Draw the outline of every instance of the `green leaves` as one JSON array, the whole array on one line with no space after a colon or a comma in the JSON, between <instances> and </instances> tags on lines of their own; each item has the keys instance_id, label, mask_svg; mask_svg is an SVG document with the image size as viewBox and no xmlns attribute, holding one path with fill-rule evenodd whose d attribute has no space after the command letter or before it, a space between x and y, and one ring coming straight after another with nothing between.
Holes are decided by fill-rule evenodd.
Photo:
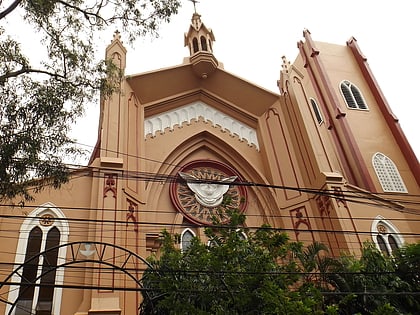
<instances>
[{"instance_id":1,"label":"green leaves","mask_svg":"<svg viewBox=\"0 0 420 315\"><path fill-rule=\"evenodd\" d=\"M105 98L118 91L123 73L114 63L97 58L95 49L98 32L112 26L112 32L119 28L131 41L147 33L157 35L159 23L168 21L172 15L176 14L181 1L175 0L119 0L115 1L51 0L17 0L7 4L0 3L0 20L4 23L0 30L0 200L19 198L24 201L33 197L33 189L38 190L50 185L58 187L67 180L69 171L64 164L64 158L81 152L67 135L71 125L83 114L84 105L99 101L99 94ZM22 23L26 23L30 27L18 27L27 35L39 39L39 43L32 46L25 52L29 48L18 41L24 37L9 26L17 23L7 23L16 14L23 15Z\"/></svg>"},{"instance_id":2,"label":"green leaves","mask_svg":"<svg viewBox=\"0 0 420 315\"><path fill-rule=\"evenodd\" d=\"M141 306L141 314L327 314L418 314L420 310L416 295L410 295L410 292L418 293L420 252L420 243L406 246L399 250L394 257L383 256L373 243L365 242L360 258L348 254L337 258L329 258L326 246L317 242L306 246L298 242L291 242L286 234L265 225L252 232L242 228L246 217L234 211L228 214L232 219L224 226L216 221L214 226L208 227L205 232L211 246L196 238L185 252L177 248L177 238L164 231L160 257L150 257L154 267L146 271L143 278L143 302Z\"/></svg>"},{"instance_id":3,"label":"green leaves","mask_svg":"<svg viewBox=\"0 0 420 315\"><path fill-rule=\"evenodd\" d=\"M209 246L196 238L186 252L182 252L174 246L174 239L167 232L163 232L163 245L160 258L151 257L154 268L145 272L143 279L143 285L146 290L143 295L142 314L281 314L285 313L298 314L312 314L321 302L321 296L313 286L307 286L300 291L301 286L299 273L300 268L291 254L291 248L296 248L285 233L264 226L252 233L242 228L245 218L242 214L234 211L229 214L231 220L224 227L217 222L206 230Z\"/></svg>"}]
</instances>

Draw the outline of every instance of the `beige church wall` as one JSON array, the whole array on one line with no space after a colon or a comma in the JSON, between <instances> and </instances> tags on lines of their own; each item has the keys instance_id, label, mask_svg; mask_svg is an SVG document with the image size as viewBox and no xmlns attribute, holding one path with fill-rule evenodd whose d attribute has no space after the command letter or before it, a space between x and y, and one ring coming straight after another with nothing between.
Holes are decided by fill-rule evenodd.
<instances>
[{"instance_id":1,"label":"beige church wall","mask_svg":"<svg viewBox=\"0 0 420 315\"><path fill-rule=\"evenodd\" d=\"M14 262L21 225L26 217L36 209L40 208L44 205L55 207L61 210L64 214L69 224L68 242L87 240L90 226L86 221L90 219L92 212L96 210L91 208L91 196L92 178L88 172L78 171L70 179L68 183L64 184L60 189L46 188L39 193L34 195L35 200L30 202L26 202L23 208L17 206L13 208L2 205L1 210L2 218L0 218L0 239L8 241L2 243L2 252L11 254L2 257L3 261ZM62 308L69 312L68 314L74 314L77 310L82 301L84 294L82 290L63 290L62 304ZM64 272L64 283L77 283L84 282L86 274L81 268L80 271ZM4 277L12 272L12 265L4 269L2 273ZM0 292L5 294L6 298L9 287L5 285ZM5 303L0 304L0 312L4 313ZM2 216L14 216L9 219ZM67 249L67 256L72 254Z\"/></svg>"},{"instance_id":2,"label":"beige church wall","mask_svg":"<svg viewBox=\"0 0 420 315\"><path fill-rule=\"evenodd\" d=\"M299 54L289 71L288 77L289 82L288 85L289 93L294 95L293 104L293 110L300 118L299 122L301 123L302 132L307 135L308 146L313 150L312 157L319 170L317 178L312 182L316 182L322 177L319 173L334 171L342 174L346 174L346 168L342 161L342 153L337 147L337 131L338 122L336 118L337 110L328 103L327 91L325 87L321 84L314 86L315 82L321 82L317 72L312 72L313 67L307 67L306 63L312 60L307 60ZM312 96L316 101L323 119L322 125L318 125L314 116L313 110L309 100Z\"/></svg>"},{"instance_id":3,"label":"beige church wall","mask_svg":"<svg viewBox=\"0 0 420 315\"><path fill-rule=\"evenodd\" d=\"M387 222L395 226L395 227L399 233L398 236L401 236L405 243L411 243L418 242L418 237L415 235L418 234L418 223L417 225L418 216L405 213L404 209L399 211L398 207L388 203L373 203L347 202L354 226L359 235L361 242L367 241L374 242L371 231L373 222L379 215ZM355 252L357 249L357 243L355 246Z\"/></svg>"},{"instance_id":4,"label":"beige church wall","mask_svg":"<svg viewBox=\"0 0 420 315\"><path fill-rule=\"evenodd\" d=\"M230 143L224 143L222 140L205 133L200 133L184 142L165 159L161 165L156 169L158 173L176 175L179 168L189 162L197 160L213 160L222 162L234 168L242 176L242 180L260 183L268 183L261 171L255 167L262 164L260 154L253 148L242 142L240 142L236 139L229 136L228 140L237 142L237 149L245 149L238 151L228 145ZM250 195L248 197L251 203L258 205L254 208L260 208L260 210L273 212L276 208L276 203L272 196L273 192L265 188L258 188L254 188L258 197ZM146 192L149 197L146 199L154 205L157 205L156 200L161 204L165 200L165 196L169 197L168 189L167 185L156 185L150 184L150 191ZM258 225L265 223L275 223L267 221L270 215L263 215L264 221L256 221ZM169 199L166 204L157 208L166 207L171 207L171 203ZM152 198L152 196L164 196L159 198ZM229 155L225 154L229 151Z\"/></svg>"},{"instance_id":5,"label":"beige church wall","mask_svg":"<svg viewBox=\"0 0 420 315\"><path fill-rule=\"evenodd\" d=\"M341 106L346 114L344 118L348 121L351 131L354 135L367 168L376 188L377 192L383 192L372 165L372 157L375 153L380 152L391 158L396 165L410 194L419 194L419 188L399 147L386 123L375 99L356 62L349 48L345 46L334 45L322 43L316 43L321 52L320 56L331 81L332 86L336 94ZM341 94L340 87L340 83L344 80L348 80L357 86L361 92L368 107L368 110L356 110L348 108ZM396 105L398 104L391 104L391 108Z\"/></svg>"}]
</instances>

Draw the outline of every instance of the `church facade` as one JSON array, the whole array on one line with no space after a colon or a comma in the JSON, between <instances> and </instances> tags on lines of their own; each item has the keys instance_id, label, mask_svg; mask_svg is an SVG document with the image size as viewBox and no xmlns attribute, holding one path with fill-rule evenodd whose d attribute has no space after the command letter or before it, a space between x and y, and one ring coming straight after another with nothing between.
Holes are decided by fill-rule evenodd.
<instances>
[{"instance_id":1,"label":"church facade","mask_svg":"<svg viewBox=\"0 0 420 315\"><path fill-rule=\"evenodd\" d=\"M1 208L0 229L2 256L5 263L2 272L0 314L93 314L135 314L140 303L141 273L148 265L145 257L159 253L161 231L165 229L180 236L180 247L187 246L191 237L197 236L206 242L203 228L212 223L215 215L222 223L226 218L220 207L238 209L246 215L246 227L253 229L265 224L288 233L292 239L306 242L321 241L329 247L331 255L337 256L342 252L359 253L364 241L372 241L387 255L405 243L417 242L420 229L416 222L420 207L420 169L418 161L354 38L343 45L315 42L307 29L303 33L303 40L298 43L298 56L292 64L283 58L278 80L279 94L265 90L226 71L213 52L214 33L202 21L199 14L194 13L184 43L191 53L180 65L146 73L123 76L118 92L101 101L98 141L87 167L74 171L69 182L58 190L45 190L36 195L34 201L23 208ZM125 74L126 70L126 50L117 33L105 53Z\"/></svg>"}]
</instances>

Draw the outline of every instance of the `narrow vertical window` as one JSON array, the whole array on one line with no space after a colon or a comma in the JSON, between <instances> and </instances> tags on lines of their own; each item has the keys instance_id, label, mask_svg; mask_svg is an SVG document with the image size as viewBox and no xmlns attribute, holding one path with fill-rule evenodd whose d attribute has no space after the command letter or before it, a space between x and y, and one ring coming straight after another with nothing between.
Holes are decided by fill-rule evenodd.
<instances>
[{"instance_id":1,"label":"narrow vertical window","mask_svg":"<svg viewBox=\"0 0 420 315\"><path fill-rule=\"evenodd\" d=\"M60 238L60 234L59 230L54 226L48 233L47 237L46 242L45 250L47 251L44 257L41 280L40 283L40 288L37 306L36 305L37 314L40 310L44 314L51 314L52 310L52 306L55 280L56 276L56 271L58 252L58 247Z\"/></svg>"},{"instance_id":2,"label":"narrow vertical window","mask_svg":"<svg viewBox=\"0 0 420 315\"><path fill-rule=\"evenodd\" d=\"M181 237L181 249L182 251L186 251L191 245L191 243L193 239L195 236L193 232L189 229L186 229L182 232Z\"/></svg>"},{"instance_id":3,"label":"narrow vertical window","mask_svg":"<svg viewBox=\"0 0 420 315\"><path fill-rule=\"evenodd\" d=\"M319 125L323 122L323 119L318 105L314 98L310 98L310 102L317 121Z\"/></svg>"},{"instance_id":4,"label":"narrow vertical window","mask_svg":"<svg viewBox=\"0 0 420 315\"><path fill-rule=\"evenodd\" d=\"M208 50L207 47L207 42L205 37L203 36L201 36L200 39L201 43L201 47L203 51L207 51Z\"/></svg>"},{"instance_id":5,"label":"narrow vertical window","mask_svg":"<svg viewBox=\"0 0 420 315\"><path fill-rule=\"evenodd\" d=\"M395 192L406 193L407 190L403 181L396 166L390 158L381 153L378 152L372 156L372 163L377 176L380 183L384 192Z\"/></svg>"},{"instance_id":6,"label":"narrow vertical window","mask_svg":"<svg viewBox=\"0 0 420 315\"><path fill-rule=\"evenodd\" d=\"M36 256L40 253L41 247L42 237L43 233L39 227L34 227L29 234L29 237L26 250L24 264L21 281L20 282L18 301L16 305L16 310L15 314L20 315L31 314L34 296L35 286L32 286L35 282L37 275L39 259L39 256Z\"/></svg>"},{"instance_id":7,"label":"narrow vertical window","mask_svg":"<svg viewBox=\"0 0 420 315\"><path fill-rule=\"evenodd\" d=\"M193 40L193 53L194 53L198 52L199 48L198 46L198 42L197 38L194 37Z\"/></svg>"},{"instance_id":8,"label":"narrow vertical window","mask_svg":"<svg viewBox=\"0 0 420 315\"><path fill-rule=\"evenodd\" d=\"M388 242L392 253L396 251L399 247L396 240L393 235L388 235Z\"/></svg>"},{"instance_id":9,"label":"narrow vertical window","mask_svg":"<svg viewBox=\"0 0 420 315\"><path fill-rule=\"evenodd\" d=\"M357 86L348 81L343 81L340 85L340 89L342 93L342 95L348 107L352 109L356 109L367 110L368 108L362 94Z\"/></svg>"},{"instance_id":10,"label":"narrow vertical window","mask_svg":"<svg viewBox=\"0 0 420 315\"><path fill-rule=\"evenodd\" d=\"M381 235L377 235L377 238L376 236L377 243L381 252L386 255L389 255L388 249L386 245L386 243L384 239Z\"/></svg>"}]
</instances>

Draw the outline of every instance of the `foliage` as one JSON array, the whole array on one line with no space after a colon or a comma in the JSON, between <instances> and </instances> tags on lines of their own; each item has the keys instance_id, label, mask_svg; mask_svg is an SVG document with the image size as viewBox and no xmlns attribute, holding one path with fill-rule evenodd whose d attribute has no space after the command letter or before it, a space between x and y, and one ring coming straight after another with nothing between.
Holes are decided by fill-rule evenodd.
<instances>
[{"instance_id":1,"label":"foliage","mask_svg":"<svg viewBox=\"0 0 420 315\"><path fill-rule=\"evenodd\" d=\"M145 272L143 279L144 300L141 306L141 314L313 314L322 313L322 296L314 284L302 281L302 260L298 259L297 250L307 250L300 243L290 242L287 234L274 230L265 225L253 233L242 228L245 216L232 211L230 223L225 226L215 225L206 229L205 233L209 240L209 245L204 244L196 237L189 248L184 252L177 248L175 239L167 232L163 232L163 244L160 258L150 256L149 261L154 268ZM248 237L242 237L244 231Z\"/></svg>"},{"instance_id":2,"label":"foliage","mask_svg":"<svg viewBox=\"0 0 420 315\"><path fill-rule=\"evenodd\" d=\"M231 212L229 224L222 226L218 222L204 231L209 241L208 246L195 237L188 249L183 252L178 248L179 237L163 232L161 253L159 257L152 256L148 259L153 267L145 271L143 278L143 301L140 308L140 314L146 315L157 314L341 314L420 314L420 308L417 299L419 281L420 243L405 246L391 256L383 255L373 243L365 242L360 258L347 254L343 254L337 258L328 257L327 248L323 244L315 242L306 246L299 242L291 242L286 233L264 226L253 232L243 228L245 217L237 212Z\"/></svg>"},{"instance_id":3,"label":"foliage","mask_svg":"<svg viewBox=\"0 0 420 315\"><path fill-rule=\"evenodd\" d=\"M409 285L407 289L411 292L420 293L420 242L412 244L408 244L398 250L395 254L395 269L398 276ZM411 309L417 311L415 312L420 313L420 302L417 295L417 298L409 298L405 301Z\"/></svg>"},{"instance_id":4,"label":"foliage","mask_svg":"<svg viewBox=\"0 0 420 315\"><path fill-rule=\"evenodd\" d=\"M336 260L334 267L330 269L329 282L334 285L334 292L340 294L330 296L326 301L327 304L334 304L338 305L340 314L353 314L357 313L364 314L416 314L420 312L419 304L416 300L416 296L407 293L416 291L420 292L402 276L405 272L411 273L412 272L418 273L411 261L415 261L414 256L405 255L416 246L408 246L401 249L400 253L396 253L394 257L384 255L377 249L373 243L367 242L363 246L361 258L359 259L349 255L343 255ZM408 258L404 263L402 257ZM417 252L417 262L419 258L419 252Z\"/></svg>"},{"instance_id":5,"label":"foliage","mask_svg":"<svg viewBox=\"0 0 420 315\"><path fill-rule=\"evenodd\" d=\"M95 42L99 31L119 28L130 41L147 33L157 34L159 22L168 22L171 16L176 13L180 4L180 0L118 0L112 1L90 0L11 0L10 2L0 1L0 190L0 200L9 199L19 195L23 200L32 198L27 188L35 183L27 181L32 178L40 178L45 180L35 182L38 189L50 184L58 186L67 179L67 170L63 163L63 157L77 152L73 140L68 137L69 128L83 112L84 105L95 99L100 89L104 97L116 90L121 73L110 61L99 61L95 56ZM38 44L29 48L30 59L24 51L25 46L20 41L26 30L26 37L39 39Z\"/></svg>"}]
</instances>

